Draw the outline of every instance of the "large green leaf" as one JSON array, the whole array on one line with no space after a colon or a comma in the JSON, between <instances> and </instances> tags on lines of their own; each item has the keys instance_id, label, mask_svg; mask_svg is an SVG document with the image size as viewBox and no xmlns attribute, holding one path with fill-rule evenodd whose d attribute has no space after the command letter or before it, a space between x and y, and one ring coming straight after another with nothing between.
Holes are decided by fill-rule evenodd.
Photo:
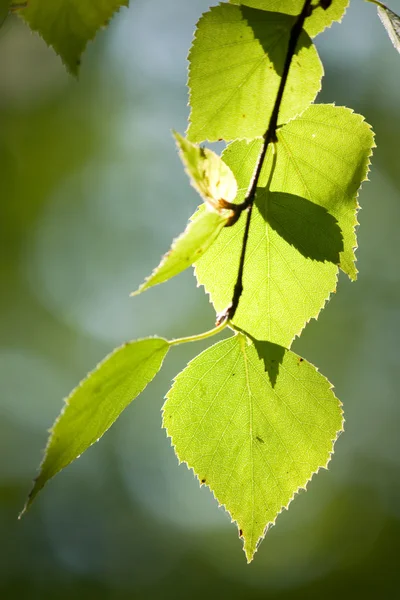
<instances>
[{"instance_id":1,"label":"large green leaf","mask_svg":"<svg viewBox=\"0 0 400 600\"><path fill-rule=\"evenodd\" d=\"M70 73L77 74L80 63L80 58L88 42L93 39L100 28L106 26L113 15L117 11L123 6L128 6L129 0L29 0L27 8L20 11L20 13L33 31L38 32L47 44L51 45L60 56Z\"/></svg>"},{"instance_id":2,"label":"large green leaf","mask_svg":"<svg viewBox=\"0 0 400 600\"><path fill-rule=\"evenodd\" d=\"M328 105L314 105L278 131L277 155L274 160L269 150L261 174L252 217L243 279L244 289L234 320L235 324L255 337L289 347L294 336L298 335L310 318L316 317L336 285L337 264L353 278L357 275L354 263L355 231L358 188L366 176L374 135L362 118L349 110ZM236 279L245 221L243 217L232 228L224 229L216 242L196 264L195 270L197 278L210 294L217 313L222 311L230 304ZM223 156L237 178L239 190L238 201L242 200L253 173L262 142L257 139L249 144L244 141L229 145Z\"/></svg>"},{"instance_id":3,"label":"large green leaf","mask_svg":"<svg viewBox=\"0 0 400 600\"><path fill-rule=\"evenodd\" d=\"M335 396L328 381L310 364L289 350L266 342L257 342L257 347L241 333L211 347L194 359L177 377L167 397L163 411L163 422L179 459L193 469L202 484L209 486L219 503L223 505L237 524L248 561L252 559L258 544L283 508L287 508L295 493L305 486L314 473L328 464L337 435L342 429L343 421L340 403Z\"/></svg>"},{"instance_id":4,"label":"large green leaf","mask_svg":"<svg viewBox=\"0 0 400 600\"><path fill-rule=\"evenodd\" d=\"M157 373L169 348L169 343L161 338L154 337L127 343L114 351L99 364L72 392L66 400L64 408L53 426L39 474L23 511L29 507L35 497L48 480L77 458L104 434L130 402L138 396Z\"/></svg>"},{"instance_id":5,"label":"large green leaf","mask_svg":"<svg viewBox=\"0 0 400 600\"><path fill-rule=\"evenodd\" d=\"M133 295L137 295L151 287L164 282L177 275L189 267L203 255L214 242L227 222L228 217L207 208L199 213L195 217L189 224L183 234L174 241L170 250L162 259L159 265Z\"/></svg>"},{"instance_id":6,"label":"large green leaf","mask_svg":"<svg viewBox=\"0 0 400 600\"><path fill-rule=\"evenodd\" d=\"M328 27L335 21L340 21L344 14L349 3L349 0L333 0L329 8L325 10L321 7L315 8L310 18L307 17L304 28L311 37L314 37ZM279 12L291 15L299 15L304 5L304 0L228 0L233 4L240 4L245 5L266 11Z\"/></svg>"},{"instance_id":7,"label":"large green leaf","mask_svg":"<svg viewBox=\"0 0 400 600\"><path fill-rule=\"evenodd\" d=\"M289 15L258 10L245 6L236 6L224 3L205 12L198 23L190 55L189 80L191 112L188 139L197 142L205 140L214 141L221 139L229 140L242 138L251 139L263 135L267 128L279 85L286 56L289 37L295 18ZM307 34L303 32L300 37L295 58L292 63L278 121L283 124L304 110L315 98L320 89L323 70L316 50Z\"/></svg>"}]
</instances>

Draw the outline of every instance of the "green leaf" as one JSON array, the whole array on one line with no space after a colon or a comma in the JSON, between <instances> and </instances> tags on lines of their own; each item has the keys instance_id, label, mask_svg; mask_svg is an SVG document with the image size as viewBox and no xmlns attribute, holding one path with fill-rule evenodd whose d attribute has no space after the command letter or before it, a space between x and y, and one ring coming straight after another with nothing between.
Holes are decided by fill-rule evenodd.
<instances>
[{"instance_id":1,"label":"green leaf","mask_svg":"<svg viewBox=\"0 0 400 600\"><path fill-rule=\"evenodd\" d=\"M27 510L35 497L48 480L77 458L104 434L133 399L137 397L158 372L169 347L169 343L165 339L155 337L126 343L106 357L71 393L65 401L65 406L53 426L39 474L22 513Z\"/></svg>"},{"instance_id":2,"label":"green leaf","mask_svg":"<svg viewBox=\"0 0 400 600\"><path fill-rule=\"evenodd\" d=\"M286 56L288 43L295 16L257 10L246 6L236 6L224 3L205 12L198 23L190 55L189 80L191 112L188 136L191 141L198 142L205 140L214 141L221 139L229 140L242 138L251 139L261 136L265 133L274 104ZM315 98L320 89L323 70L316 50L307 34L303 32L300 37L295 57L292 64L279 115L279 124L284 123L303 111Z\"/></svg>"},{"instance_id":3,"label":"green leaf","mask_svg":"<svg viewBox=\"0 0 400 600\"><path fill-rule=\"evenodd\" d=\"M174 241L170 250L163 258L160 264L139 288L136 292L132 293L133 296L137 295L155 285L162 283L179 274L190 266L204 254L216 239L227 222L228 218L212 210L207 209L197 214L193 221L191 221L185 231Z\"/></svg>"},{"instance_id":4,"label":"green leaf","mask_svg":"<svg viewBox=\"0 0 400 600\"><path fill-rule=\"evenodd\" d=\"M341 21L344 14L349 3L349 0L333 0L331 6L325 10L320 7L314 9L311 17L307 18L304 28L310 37L314 37L328 27L335 21ZM299 15L304 5L304 0L230 0L230 3L245 5L258 9L275 12L279 12L291 15Z\"/></svg>"},{"instance_id":5,"label":"green leaf","mask_svg":"<svg viewBox=\"0 0 400 600\"><path fill-rule=\"evenodd\" d=\"M60 56L68 70L74 75L78 72L81 56L88 42L93 39L100 28L107 26L113 14L123 6L128 6L129 0L29 0L27 8L20 11L21 15L33 31L37 31L49 46L50 44Z\"/></svg>"},{"instance_id":6,"label":"green leaf","mask_svg":"<svg viewBox=\"0 0 400 600\"><path fill-rule=\"evenodd\" d=\"M377 10L378 10L378 14L396 50L400 53L400 17L386 6L380 3L379 4Z\"/></svg>"},{"instance_id":7,"label":"green leaf","mask_svg":"<svg viewBox=\"0 0 400 600\"><path fill-rule=\"evenodd\" d=\"M167 397L163 410L163 422L179 460L192 468L202 484L206 484L237 524L247 560L251 561L259 543L282 509L287 507L297 491L305 486L315 472L328 464L337 437L343 426L341 405L335 396L327 379L320 374L315 367L292 352L267 342L257 342L257 347L241 333L213 346L195 358L177 377Z\"/></svg>"},{"instance_id":8,"label":"green leaf","mask_svg":"<svg viewBox=\"0 0 400 600\"><path fill-rule=\"evenodd\" d=\"M358 188L366 176L373 142L373 134L362 118L349 110L328 105L312 105L299 117L278 130L277 155L273 158L270 147L261 173L252 217L243 278L244 290L233 323L258 339L267 340L288 347L310 319L317 316L336 285L337 264L353 278L357 275L354 263L355 232ZM243 217L233 227L224 229L212 247L196 264L195 271L198 281L209 292L216 311L221 312L230 304L237 275L245 221ZM242 200L252 176L262 143L261 139L249 143L237 141L228 147L222 156L237 177L239 191L237 202Z\"/></svg>"},{"instance_id":9,"label":"green leaf","mask_svg":"<svg viewBox=\"0 0 400 600\"><path fill-rule=\"evenodd\" d=\"M285 191L303 196L314 203L327 209L332 216L336 218L342 232L344 248L340 255L340 267L352 280L356 279L355 254L357 243L355 228L357 224L356 214L359 208L357 197L360 186L367 178L372 150L375 145L373 132L362 116L347 108L330 105L314 105L278 132L278 138L282 152L282 160L278 162L274 177L275 185L285 185Z\"/></svg>"},{"instance_id":10,"label":"green leaf","mask_svg":"<svg viewBox=\"0 0 400 600\"><path fill-rule=\"evenodd\" d=\"M174 136L176 140L180 156L192 185L204 200L217 210L220 208L218 203L222 199L228 202L233 202L237 194L237 182L231 170L222 159L221 157L211 150L194 144L174 131Z\"/></svg>"},{"instance_id":11,"label":"green leaf","mask_svg":"<svg viewBox=\"0 0 400 600\"><path fill-rule=\"evenodd\" d=\"M232 211L223 207L223 201L233 202L237 194L237 183L232 171L218 155L212 151L192 143L174 131L181 159L190 178L192 186L197 190L207 205L207 209L195 215L184 232L174 241L170 250L163 258L159 265L132 296L136 295L155 285L162 283L182 272L200 258L214 242L232 215Z\"/></svg>"}]
</instances>

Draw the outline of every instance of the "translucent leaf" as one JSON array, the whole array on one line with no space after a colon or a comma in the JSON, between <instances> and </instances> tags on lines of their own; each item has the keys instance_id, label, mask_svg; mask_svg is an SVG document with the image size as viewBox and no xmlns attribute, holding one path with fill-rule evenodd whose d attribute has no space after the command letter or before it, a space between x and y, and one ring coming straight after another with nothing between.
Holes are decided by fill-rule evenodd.
<instances>
[{"instance_id":1,"label":"translucent leaf","mask_svg":"<svg viewBox=\"0 0 400 600\"><path fill-rule=\"evenodd\" d=\"M77 74L80 64L80 58L88 42L93 39L100 28L106 26L113 15L117 11L123 6L128 6L129 0L29 0L27 8L19 12L33 31L38 32L47 44L51 45L60 56L69 71L73 74Z\"/></svg>"},{"instance_id":2,"label":"translucent leaf","mask_svg":"<svg viewBox=\"0 0 400 600\"><path fill-rule=\"evenodd\" d=\"M241 333L213 346L195 358L177 377L167 397L163 410L163 422L179 459L193 469L202 484L209 486L219 503L223 505L237 524L247 558L251 561L259 543L282 509L287 507L296 492L305 486L315 472L328 464L335 441L343 425L341 405L335 396L327 379L320 374L315 367L292 352L268 342L256 342L257 347Z\"/></svg>"},{"instance_id":3,"label":"translucent leaf","mask_svg":"<svg viewBox=\"0 0 400 600\"><path fill-rule=\"evenodd\" d=\"M216 239L229 218L211 210L206 209L198 214L189 224L183 234L174 241L170 250L163 258L160 264L133 295L137 295L151 287L166 281L180 273L190 266L204 254Z\"/></svg>"},{"instance_id":4,"label":"translucent leaf","mask_svg":"<svg viewBox=\"0 0 400 600\"><path fill-rule=\"evenodd\" d=\"M274 186L285 185L285 191L302 196L328 210L331 215L336 218L342 232L344 248L340 255L340 267L352 280L357 276L354 251L357 246L355 227L357 223L356 214L359 208L357 197L361 184L367 177L374 140L373 132L362 116L354 113L350 109L328 105L314 105L278 132L279 145L282 150L274 176Z\"/></svg>"},{"instance_id":5,"label":"translucent leaf","mask_svg":"<svg viewBox=\"0 0 400 600\"><path fill-rule=\"evenodd\" d=\"M190 178L192 186L197 190L205 202L218 209L218 202L222 199L232 203L237 195L237 185L235 177L230 169L222 159L221 157L211 150L194 144L174 131L174 135L180 152L180 156L183 163Z\"/></svg>"},{"instance_id":6,"label":"translucent leaf","mask_svg":"<svg viewBox=\"0 0 400 600\"><path fill-rule=\"evenodd\" d=\"M307 18L304 27L305 31L312 37L314 37L328 27L335 21L340 21L344 14L349 3L349 0L333 0L331 6L325 10L320 7L314 9L311 17ZM240 4L267 11L279 12L291 15L299 15L304 5L304 0L229 0L233 4Z\"/></svg>"},{"instance_id":7,"label":"translucent leaf","mask_svg":"<svg viewBox=\"0 0 400 600\"><path fill-rule=\"evenodd\" d=\"M373 142L373 134L362 118L349 110L328 105L312 105L300 116L278 130L277 154L274 161L269 149L260 178L252 218L243 279L244 290L234 320L236 325L258 339L268 340L286 347L290 346L294 336L299 334L310 318L316 317L336 285L338 263L353 279L357 275L354 263L355 231L358 188L366 176ZM237 275L245 221L243 217L233 227L224 229L218 239L203 258L196 263L195 271L199 283L203 284L210 295L217 313L223 310L230 304ZM224 159L236 175L239 191L237 202L242 200L253 173L262 142L256 140L248 144L242 141L231 144L224 153Z\"/></svg>"},{"instance_id":8,"label":"translucent leaf","mask_svg":"<svg viewBox=\"0 0 400 600\"><path fill-rule=\"evenodd\" d=\"M224 208L222 202L233 202L237 194L237 183L232 171L218 155L212 151L192 143L174 131L174 133L182 161L190 178L192 186L197 190L207 205L207 210L201 211L189 224L185 231L174 241L170 250L162 259L160 264L133 295L138 294L153 286L164 282L185 270L201 257L208 249L218 236L232 214L231 210Z\"/></svg>"},{"instance_id":9,"label":"translucent leaf","mask_svg":"<svg viewBox=\"0 0 400 600\"><path fill-rule=\"evenodd\" d=\"M169 348L168 341L156 337L127 343L114 351L99 364L70 394L60 415L53 426L41 467L23 512L29 507L35 497L48 480L77 458L104 434L130 402L138 396L157 373Z\"/></svg>"},{"instance_id":10,"label":"translucent leaf","mask_svg":"<svg viewBox=\"0 0 400 600\"><path fill-rule=\"evenodd\" d=\"M400 17L383 4L379 3L377 10L378 10L378 14L396 50L400 53Z\"/></svg>"},{"instance_id":11,"label":"translucent leaf","mask_svg":"<svg viewBox=\"0 0 400 600\"><path fill-rule=\"evenodd\" d=\"M267 127L276 97L286 56L288 42L295 17L279 13L261 11L245 6L236 6L224 3L205 12L198 23L193 44L189 56L189 80L191 112L188 133L189 140L200 142L204 140L215 141L221 139L229 140L243 138L252 139L263 135ZM300 37L295 57L292 63L278 121L283 124L304 110L315 98L320 89L323 70L316 50L307 34L303 32Z\"/></svg>"}]
</instances>

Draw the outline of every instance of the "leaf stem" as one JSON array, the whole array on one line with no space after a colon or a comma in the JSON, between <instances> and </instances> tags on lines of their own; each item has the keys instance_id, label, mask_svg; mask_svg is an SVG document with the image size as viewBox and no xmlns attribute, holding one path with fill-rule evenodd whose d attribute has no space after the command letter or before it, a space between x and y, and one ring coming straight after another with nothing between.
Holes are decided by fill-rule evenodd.
<instances>
[{"instance_id":1,"label":"leaf stem","mask_svg":"<svg viewBox=\"0 0 400 600\"><path fill-rule=\"evenodd\" d=\"M239 264L238 272L233 294L232 301L228 308L218 315L216 323L218 325L228 320L232 320L238 307L241 296L243 292L243 273L253 205L259 180L269 144L277 142L276 132L278 124L278 118L289 73L290 68L296 49L306 18L311 15L313 8L311 4L313 0L305 0L302 10L292 28L288 44L288 47L280 83L268 127L263 137L264 140L250 184L244 201L234 208L236 214L234 219L230 219L229 225L233 225L238 219L243 211L247 209L247 215Z\"/></svg>"},{"instance_id":2,"label":"leaf stem","mask_svg":"<svg viewBox=\"0 0 400 600\"><path fill-rule=\"evenodd\" d=\"M228 320L226 319L221 322L214 328L208 331L195 335L176 339L168 341L170 346L178 345L186 343L200 341L206 339L215 335L219 333L224 329L225 329L228 324Z\"/></svg>"}]
</instances>

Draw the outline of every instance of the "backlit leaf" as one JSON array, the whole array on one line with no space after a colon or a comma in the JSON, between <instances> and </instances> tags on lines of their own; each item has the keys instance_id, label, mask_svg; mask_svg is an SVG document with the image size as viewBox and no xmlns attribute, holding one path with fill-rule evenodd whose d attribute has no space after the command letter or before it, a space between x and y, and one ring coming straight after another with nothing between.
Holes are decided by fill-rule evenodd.
<instances>
[{"instance_id":1,"label":"backlit leaf","mask_svg":"<svg viewBox=\"0 0 400 600\"><path fill-rule=\"evenodd\" d=\"M349 110L328 105L312 105L300 116L278 130L277 154L274 161L270 147L260 178L251 223L243 280L244 290L234 320L236 325L258 339L267 340L288 347L310 319L316 317L336 285L337 264L353 278L357 275L354 263L355 232L358 188L366 176L374 135L362 118ZM224 230L205 256L196 263L195 271L197 279L209 292L216 311L221 312L230 304L237 275L245 221L243 215L237 224ZM262 142L257 139L249 144L243 141L231 143L222 156L237 177L239 190L237 202L243 199L256 164Z\"/></svg>"},{"instance_id":2,"label":"backlit leaf","mask_svg":"<svg viewBox=\"0 0 400 600\"><path fill-rule=\"evenodd\" d=\"M396 50L400 53L400 16L398 15L382 4L379 4L377 10L378 10L378 14Z\"/></svg>"},{"instance_id":3,"label":"backlit leaf","mask_svg":"<svg viewBox=\"0 0 400 600\"><path fill-rule=\"evenodd\" d=\"M177 377L167 397L163 410L163 422L180 461L192 468L202 484L207 485L236 522L248 561L251 561L259 543L282 509L286 508L298 490L304 488L314 473L328 465L335 441L343 425L341 406L334 394L328 381L309 363L290 351L267 342L258 342L257 347L241 333L213 346L195 358Z\"/></svg>"},{"instance_id":4,"label":"backlit leaf","mask_svg":"<svg viewBox=\"0 0 400 600\"><path fill-rule=\"evenodd\" d=\"M237 194L237 185L235 177L230 169L226 164L221 157L211 150L194 144L176 132L174 134L180 153L181 159L190 178L191 184L198 192L205 201L218 210L218 201L223 199L229 202L233 202Z\"/></svg>"},{"instance_id":5,"label":"backlit leaf","mask_svg":"<svg viewBox=\"0 0 400 600\"><path fill-rule=\"evenodd\" d=\"M231 210L222 207L221 201L233 202L237 194L237 183L232 171L218 155L209 149L194 144L175 132L174 135L178 146L181 159L189 176L192 186L196 189L207 205L207 209L199 213L189 224L185 231L174 241L170 250L162 259L160 264L133 295L138 294L153 286L164 282L185 270L201 257L216 239L232 214Z\"/></svg>"},{"instance_id":6,"label":"backlit leaf","mask_svg":"<svg viewBox=\"0 0 400 600\"><path fill-rule=\"evenodd\" d=\"M238 139L243 138L252 139L263 135L267 127L274 104L286 56L288 42L295 17L281 13L261 11L245 6L236 6L224 3L205 12L198 23L193 44L189 56L189 79L191 114L188 138L194 142ZM307 34L303 32L300 37L296 53L291 65L288 80L279 115L279 122L283 124L304 110L315 98L320 89L323 70L316 50Z\"/></svg>"},{"instance_id":7,"label":"backlit leaf","mask_svg":"<svg viewBox=\"0 0 400 600\"><path fill-rule=\"evenodd\" d=\"M133 295L137 295L151 287L166 281L180 273L190 266L204 254L216 239L227 221L228 217L218 213L211 209L206 209L198 214L189 224L183 234L174 241L170 250L163 258L159 265Z\"/></svg>"},{"instance_id":8,"label":"backlit leaf","mask_svg":"<svg viewBox=\"0 0 400 600\"><path fill-rule=\"evenodd\" d=\"M113 15L117 11L123 6L128 6L129 0L28 0L28 6L19 13L29 25L32 30L38 32L47 44L51 45L60 56L69 71L73 74L77 74L80 64L80 58L88 42L93 39L99 29L106 26Z\"/></svg>"},{"instance_id":9,"label":"backlit leaf","mask_svg":"<svg viewBox=\"0 0 400 600\"><path fill-rule=\"evenodd\" d=\"M105 433L125 408L138 396L157 373L169 348L168 341L155 337L127 343L115 350L98 365L71 393L65 401L65 405L52 429L39 475L36 479L23 512L29 507L35 497L48 480L77 458Z\"/></svg>"},{"instance_id":10,"label":"backlit leaf","mask_svg":"<svg viewBox=\"0 0 400 600\"><path fill-rule=\"evenodd\" d=\"M315 8L311 16L306 19L304 30L312 37L314 37L328 27L335 21L340 21L344 14L349 3L349 0L333 0L330 7L325 10L321 7ZM291 15L299 15L304 5L304 0L229 0L233 4L241 4L267 11L279 12Z\"/></svg>"}]
</instances>

